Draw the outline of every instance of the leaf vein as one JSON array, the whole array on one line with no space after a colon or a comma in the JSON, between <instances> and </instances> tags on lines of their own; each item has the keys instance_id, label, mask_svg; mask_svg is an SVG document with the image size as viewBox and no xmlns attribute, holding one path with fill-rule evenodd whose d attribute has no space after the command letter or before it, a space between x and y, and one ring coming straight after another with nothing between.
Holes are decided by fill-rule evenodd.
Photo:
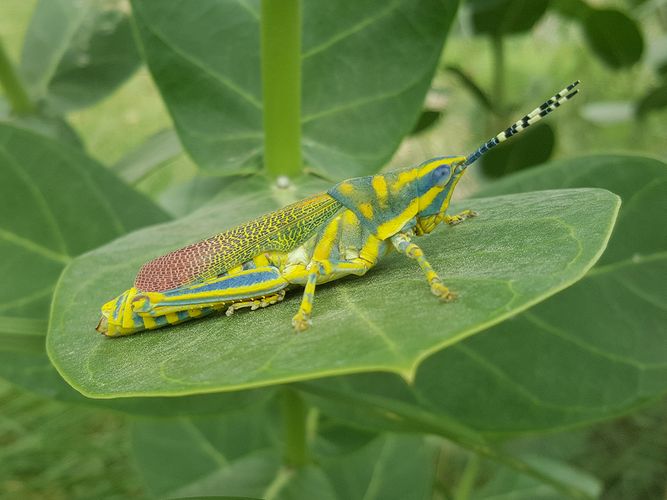
<instances>
[{"instance_id":1,"label":"leaf vein","mask_svg":"<svg viewBox=\"0 0 667 500\"><path fill-rule=\"evenodd\" d=\"M395 11L402 2L401 0L397 0L390 3L382 10L361 20L357 23L337 33L325 41L307 51L302 54L302 59L304 60L313 56L327 49L341 41L352 36L385 17Z\"/></svg>"},{"instance_id":2,"label":"leaf vein","mask_svg":"<svg viewBox=\"0 0 667 500\"><path fill-rule=\"evenodd\" d=\"M178 56L187 62L200 69L203 73L207 75L241 97L255 108L261 110L263 105L251 95L238 86L225 76L211 70L202 62L198 60L190 54L179 48L168 40L169 39L147 22L142 23L146 28L150 32L168 48L172 50L174 54Z\"/></svg>"},{"instance_id":3,"label":"leaf vein","mask_svg":"<svg viewBox=\"0 0 667 500\"><path fill-rule=\"evenodd\" d=\"M45 220L52 230L54 235L58 241L60 249L64 254L68 254L67 244L62 231L51 211L49 204L43 193L31 180L26 174L19 164L17 160L4 145L0 145L0 154L4 155L8 164L25 184L35 198L37 205L44 216Z\"/></svg>"},{"instance_id":4,"label":"leaf vein","mask_svg":"<svg viewBox=\"0 0 667 500\"><path fill-rule=\"evenodd\" d=\"M0 239L16 246L22 247L24 249L42 256L47 259L66 264L73 260L70 256L56 252L44 246L22 237L10 231L0 228Z\"/></svg>"},{"instance_id":5,"label":"leaf vein","mask_svg":"<svg viewBox=\"0 0 667 500\"><path fill-rule=\"evenodd\" d=\"M547 322L530 312L526 312L522 315L529 321L546 333L557 337L582 349L598 356L614 362L631 366L641 371L656 369L667 367L667 364L654 363L656 364L643 363L603 350L577 337L570 335L566 331Z\"/></svg>"}]
</instances>

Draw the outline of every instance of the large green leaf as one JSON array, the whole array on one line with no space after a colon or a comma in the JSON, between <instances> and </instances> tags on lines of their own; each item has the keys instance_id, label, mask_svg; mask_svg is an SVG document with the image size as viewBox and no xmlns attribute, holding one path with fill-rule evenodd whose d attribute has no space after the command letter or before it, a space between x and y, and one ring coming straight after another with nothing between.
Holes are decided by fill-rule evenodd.
<instances>
[{"instance_id":1,"label":"large green leaf","mask_svg":"<svg viewBox=\"0 0 667 500\"><path fill-rule=\"evenodd\" d=\"M151 258L224 229L265 211L268 203L283 205L262 193L231 198L175 222L138 231L76 259L66 268L55 296L47 348L56 367L73 386L90 397L170 395L234 390L339 374L378 370L393 371L411 380L420 361L431 354L516 313L577 281L596 260L605 246L616 217L618 197L604 190L568 190L469 200L465 205L481 212L479 217L454 228L445 227L424 239L422 246L433 264L460 297L451 304L440 304L431 294L415 262L394 254L362 279L351 279L318 288L313 329L302 335L294 335L290 321L298 306L299 293L292 293L282 304L258 312L215 317L119 339L106 339L95 332L100 305L129 286L141 264ZM78 314L70 314L75 303Z\"/></svg>"},{"instance_id":2,"label":"large green leaf","mask_svg":"<svg viewBox=\"0 0 667 500\"><path fill-rule=\"evenodd\" d=\"M443 43L457 6L457 0L393 1L371 0L356 2L338 0L326 2L303 2L302 86L304 90L302 103L303 153L308 164L337 178L374 172L387 161L403 137L410 132L418 117L440 55ZM262 125L262 106L259 53L259 0L201 0L194 2L179 0L133 0L137 29L148 65L168 107L184 146L200 166L211 171L232 173L255 168L260 164L263 146Z\"/></svg>"},{"instance_id":3,"label":"large green leaf","mask_svg":"<svg viewBox=\"0 0 667 500\"><path fill-rule=\"evenodd\" d=\"M37 5L26 35L21 62L21 72L33 98L46 100L50 108L62 111L67 111L89 105L107 95L133 73L140 63L140 58L131 33L127 3L121 0L40 0Z\"/></svg>"},{"instance_id":4,"label":"large green leaf","mask_svg":"<svg viewBox=\"0 0 667 500\"><path fill-rule=\"evenodd\" d=\"M316 392L326 390L318 404L340 417L351 416L355 422L400 430L426 430L450 436L456 432L445 426L441 428L429 427L429 422L445 417L463 422L487 435L506 435L557 429L607 418L629 411L667 391L667 345L664 326L667 322L664 295L664 278L667 261L667 234L656 225L658 214L664 214L667 197L667 165L645 157L603 156L556 162L506 179L489 187L483 194L496 194L554 187L599 186L619 193L624 200L615 232L607 250L595 267L578 283L523 314L436 354L422 363L411 387L393 375L356 376L310 388ZM383 408L392 408L393 418L383 423L379 418ZM376 416L373 422L367 422L359 405L368 405L367 412ZM351 405L358 414L344 408Z\"/></svg>"},{"instance_id":5,"label":"large green leaf","mask_svg":"<svg viewBox=\"0 0 667 500\"><path fill-rule=\"evenodd\" d=\"M281 465L281 457L276 448L279 439L274 426L265 413L254 411L220 418L164 420L145 420L136 423L133 430L134 452L138 467L150 492L157 497L198 497L212 495L228 495L278 500L289 499L361 499L367 491L375 492L373 498L392 499L430 499L432 494L434 447L419 437L391 436L378 438L356 450L340 453L326 452L332 447L320 442L315 443L315 456L312 464L299 468L291 469Z\"/></svg>"}]
</instances>

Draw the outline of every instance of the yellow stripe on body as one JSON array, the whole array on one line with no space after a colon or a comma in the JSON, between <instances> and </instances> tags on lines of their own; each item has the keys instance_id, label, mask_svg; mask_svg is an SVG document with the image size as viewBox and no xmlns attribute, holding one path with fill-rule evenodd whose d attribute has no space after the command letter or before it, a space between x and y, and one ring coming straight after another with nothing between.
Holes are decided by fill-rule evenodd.
<instances>
[{"instance_id":1,"label":"yellow stripe on body","mask_svg":"<svg viewBox=\"0 0 667 500\"><path fill-rule=\"evenodd\" d=\"M362 203L360 203L358 207L359 211L361 212L363 216L370 220L373 218L373 208L371 204L366 202Z\"/></svg>"},{"instance_id":2,"label":"yellow stripe on body","mask_svg":"<svg viewBox=\"0 0 667 500\"><path fill-rule=\"evenodd\" d=\"M121 325L122 328L134 328L133 313L132 300L137 292L136 288L132 287L127 291L127 295L124 300Z\"/></svg>"},{"instance_id":3,"label":"yellow stripe on body","mask_svg":"<svg viewBox=\"0 0 667 500\"><path fill-rule=\"evenodd\" d=\"M168 313L164 315L168 323L173 325L179 322L179 317L177 316L179 315L174 312L170 313Z\"/></svg>"},{"instance_id":4,"label":"yellow stripe on body","mask_svg":"<svg viewBox=\"0 0 667 500\"><path fill-rule=\"evenodd\" d=\"M338 239L339 226L341 217L339 216L333 219L326 227L321 236L314 250L312 260L318 262L325 262L330 260L332 246Z\"/></svg>"},{"instance_id":5,"label":"yellow stripe on body","mask_svg":"<svg viewBox=\"0 0 667 500\"><path fill-rule=\"evenodd\" d=\"M464 174L462 174L455 178L452 184L449 188L449 191L444 201L442 206L440 208L440 212L444 212L449 206L452 195L457 184L460 180L463 175Z\"/></svg>"},{"instance_id":6,"label":"yellow stripe on body","mask_svg":"<svg viewBox=\"0 0 667 500\"><path fill-rule=\"evenodd\" d=\"M418 198L412 200L406 209L395 217L378 226L376 236L382 240L384 240L399 232L404 226L409 221L418 214L420 207L427 207L437 196L443 189L443 187L435 186Z\"/></svg>"},{"instance_id":7,"label":"yellow stripe on body","mask_svg":"<svg viewBox=\"0 0 667 500\"><path fill-rule=\"evenodd\" d=\"M202 310L201 308L197 308L195 309L190 309L187 311L189 316L192 318L196 318L202 315Z\"/></svg>"},{"instance_id":8,"label":"yellow stripe on body","mask_svg":"<svg viewBox=\"0 0 667 500\"><path fill-rule=\"evenodd\" d=\"M147 330L148 329L154 329L158 327L158 325L154 318L153 318L149 316L142 316L143 323Z\"/></svg>"},{"instance_id":9,"label":"yellow stripe on body","mask_svg":"<svg viewBox=\"0 0 667 500\"><path fill-rule=\"evenodd\" d=\"M227 273L229 275L238 274L244 270L242 265L239 265L228 270ZM199 286L203 286L207 284L205 283L203 283L203 284Z\"/></svg>"},{"instance_id":10,"label":"yellow stripe on body","mask_svg":"<svg viewBox=\"0 0 667 500\"><path fill-rule=\"evenodd\" d=\"M383 241L379 239L372 235L369 235L359 251L359 255L362 259L371 263L376 263L379 258L379 254L380 248L383 243Z\"/></svg>"},{"instance_id":11,"label":"yellow stripe on body","mask_svg":"<svg viewBox=\"0 0 667 500\"><path fill-rule=\"evenodd\" d=\"M342 214L343 222L344 226L349 226L360 227L360 223L358 218L354 212L350 209L346 209Z\"/></svg>"},{"instance_id":12,"label":"yellow stripe on body","mask_svg":"<svg viewBox=\"0 0 667 500\"><path fill-rule=\"evenodd\" d=\"M354 186L348 182L342 182L338 187L339 190L343 195L348 196L354 192L355 190Z\"/></svg>"},{"instance_id":13,"label":"yellow stripe on body","mask_svg":"<svg viewBox=\"0 0 667 500\"><path fill-rule=\"evenodd\" d=\"M265 267L269 266L269 261L265 253L261 253L253 258L253 261L257 268L258 267Z\"/></svg>"},{"instance_id":14,"label":"yellow stripe on body","mask_svg":"<svg viewBox=\"0 0 667 500\"><path fill-rule=\"evenodd\" d=\"M388 208L388 189L385 177L382 175L376 175L372 177L371 184L377 198L379 206L384 209Z\"/></svg>"},{"instance_id":15,"label":"yellow stripe on body","mask_svg":"<svg viewBox=\"0 0 667 500\"><path fill-rule=\"evenodd\" d=\"M419 206L419 199L413 199L405 210L392 219L389 220L378 226L376 235L379 239L384 240L399 232L407 222L417 214Z\"/></svg>"},{"instance_id":16,"label":"yellow stripe on body","mask_svg":"<svg viewBox=\"0 0 667 500\"><path fill-rule=\"evenodd\" d=\"M411 183L418 177L419 173L418 169L412 169L404 172L400 172L396 181L392 182L389 186L392 193L396 194L400 192L405 186Z\"/></svg>"}]
</instances>

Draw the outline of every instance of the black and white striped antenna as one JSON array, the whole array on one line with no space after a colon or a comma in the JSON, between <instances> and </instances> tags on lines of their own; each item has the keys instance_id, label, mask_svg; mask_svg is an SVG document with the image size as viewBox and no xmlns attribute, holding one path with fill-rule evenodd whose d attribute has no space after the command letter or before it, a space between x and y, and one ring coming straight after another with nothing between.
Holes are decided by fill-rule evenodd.
<instances>
[{"instance_id":1,"label":"black and white striped antenna","mask_svg":"<svg viewBox=\"0 0 667 500\"><path fill-rule=\"evenodd\" d=\"M539 121L561 105L563 103L569 100L578 93L578 89L574 88L581 82L578 80L573 83L546 101L541 105L519 120L505 130L486 142L473 153L469 155L466 159L456 170L463 170L473 163L488 151L502 142L517 134L531 125Z\"/></svg>"}]
</instances>

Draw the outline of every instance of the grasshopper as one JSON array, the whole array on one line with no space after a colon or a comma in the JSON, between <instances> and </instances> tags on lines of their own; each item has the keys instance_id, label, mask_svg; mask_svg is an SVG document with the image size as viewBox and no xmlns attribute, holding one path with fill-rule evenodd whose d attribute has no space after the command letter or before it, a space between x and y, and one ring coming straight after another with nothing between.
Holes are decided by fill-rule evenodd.
<instances>
[{"instance_id":1,"label":"grasshopper","mask_svg":"<svg viewBox=\"0 0 667 500\"><path fill-rule=\"evenodd\" d=\"M143 265L137 275L133 287L102 306L102 317L96 329L108 337L120 336L179 323L223 310L229 315L241 308L259 309L281 301L289 287L299 284L305 288L299 309L292 321L295 331L300 332L309 328L316 285L351 275L362 276L392 249L416 261L426 277L432 293L446 303L456 297L442 281L412 238L430 233L441 223L454 225L478 214L469 209L455 215L446 214L453 191L467 168L489 150L543 118L577 93L576 81L467 156L435 157L415 167L340 182L327 191L302 200L214 236L159 257Z\"/></svg>"}]
</instances>

